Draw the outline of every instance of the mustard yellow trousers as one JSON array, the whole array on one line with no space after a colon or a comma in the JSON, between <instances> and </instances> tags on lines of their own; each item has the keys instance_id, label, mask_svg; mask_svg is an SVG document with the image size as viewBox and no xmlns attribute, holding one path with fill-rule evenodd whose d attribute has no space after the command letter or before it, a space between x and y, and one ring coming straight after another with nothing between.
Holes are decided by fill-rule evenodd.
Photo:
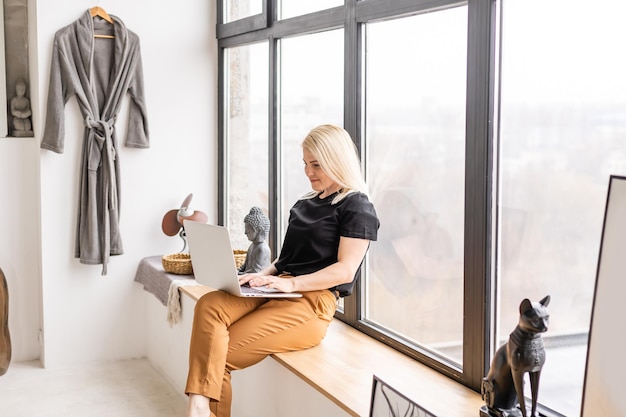
<instances>
[{"instance_id":1,"label":"mustard yellow trousers","mask_svg":"<svg viewBox=\"0 0 626 417\"><path fill-rule=\"evenodd\" d=\"M218 417L229 417L231 412L232 395L231 382L231 371L243 369L259 362L269 354L306 349L318 345L324 337L335 312L337 304L335 295L329 290L305 292L301 298L244 298L231 295L221 291L210 292L201 297L196 304L190 343L189 366L186 394L199 394L209 398L211 412Z\"/></svg>"}]
</instances>

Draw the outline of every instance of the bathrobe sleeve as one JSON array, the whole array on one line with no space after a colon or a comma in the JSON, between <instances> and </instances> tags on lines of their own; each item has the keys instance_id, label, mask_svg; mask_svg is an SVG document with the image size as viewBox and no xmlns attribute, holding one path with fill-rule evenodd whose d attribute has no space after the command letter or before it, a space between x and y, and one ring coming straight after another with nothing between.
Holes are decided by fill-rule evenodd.
<instances>
[{"instance_id":1,"label":"bathrobe sleeve","mask_svg":"<svg viewBox=\"0 0 626 417\"><path fill-rule=\"evenodd\" d=\"M68 78L70 75L67 59L60 46L58 38L56 35L53 46L46 112L46 119L41 148L50 150L57 153L63 153L64 149L65 124L64 111L65 104L74 93L72 90L73 83L69 82Z\"/></svg>"},{"instance_id":2,"label":"bathrobe sleeve","mask_svg":"<svg viewBox=\"0 0 626 417\"><path fill-rule=\"evenodd\" d=\"M136 55L136 60L131 82L128 89L128 93L130 97L127 133L125 141L125 145L129 147L140 148L149 148L149 133L144 92L143 72L139 40L136 36L135 46L137 50L132 52Z\"/></svg>"}]
</instances>

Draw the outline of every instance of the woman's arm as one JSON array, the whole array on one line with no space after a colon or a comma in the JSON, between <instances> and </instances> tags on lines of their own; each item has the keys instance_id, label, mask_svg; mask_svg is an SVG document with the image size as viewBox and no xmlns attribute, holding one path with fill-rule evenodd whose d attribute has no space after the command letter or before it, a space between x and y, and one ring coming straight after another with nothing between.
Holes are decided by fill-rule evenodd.
<instances>
[{"instance_id":1,"label":"woman's arm","mask_svg":"<svg viewBox=\"0 0 626 417\"><path fill-rule=\"evenodd\" d=\"M266 273L275 273L276 269L273 264L260 273L241 277L240 282L249 282L250 286L262 286L266 285L271 288L275 288L283 292L302 292L318 290L330 288L341 284L348 283L352 281L367 251L370 241L366 239L342 237L340 237L338 252L337 257L337 262L311 274L299 275L295 279L289 278L283 278Z\"/></svg>"}]
</instances>

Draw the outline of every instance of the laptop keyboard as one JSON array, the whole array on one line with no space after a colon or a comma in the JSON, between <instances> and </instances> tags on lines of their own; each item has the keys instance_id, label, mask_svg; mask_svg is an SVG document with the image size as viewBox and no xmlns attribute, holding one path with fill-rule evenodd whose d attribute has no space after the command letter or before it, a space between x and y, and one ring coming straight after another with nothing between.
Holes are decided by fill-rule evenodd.
<instances>
[{"instance_id":1,"label":"laptop keyboard","mask_svg":"<svg viewBox=\"0 0 626 417\"><path fill-rule=\"evenodd\" d=\"M259 287L250 287L249 285L245 284L241 286L242 293L263 294L278 292L280 292L280 291L273 288Z\"/></svg>"}]
</instances>

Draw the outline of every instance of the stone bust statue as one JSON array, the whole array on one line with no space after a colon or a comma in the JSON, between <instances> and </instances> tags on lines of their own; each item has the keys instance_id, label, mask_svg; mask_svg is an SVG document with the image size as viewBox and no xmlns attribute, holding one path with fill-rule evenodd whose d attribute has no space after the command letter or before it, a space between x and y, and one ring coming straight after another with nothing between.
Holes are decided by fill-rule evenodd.
<instances>
[{"instance_id":1,"label":"stone bust statue","mask_svg":"<svg viewBox=\"0 0 626 417\"><path fill-rule=\"evenodd\" d=\"M246 257L245 261L238 271L240 274L258 272L270 264L271 252L267 241L270 228L270 222L268 217L264 215L261 209L257 207L252 207L249 213L244 217L245 233L248 239L252 242L247 251Z\"/></svg>"}]
</instances>

